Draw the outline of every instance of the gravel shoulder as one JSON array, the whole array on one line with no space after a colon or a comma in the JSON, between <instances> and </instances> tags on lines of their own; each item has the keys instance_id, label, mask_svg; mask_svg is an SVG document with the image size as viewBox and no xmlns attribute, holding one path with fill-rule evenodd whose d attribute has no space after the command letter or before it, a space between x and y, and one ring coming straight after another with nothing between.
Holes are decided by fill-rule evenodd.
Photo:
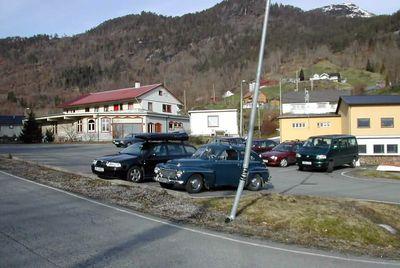
<instances>
[{"instance_id":1,"label":"gravel shoulder","mask_svg":"<svg viewBox=\"0 0 400 268\"><path fill-rule=\"evenodd\" d=\"M177 223L187 224L224 232L266 239L279 242L335 251L383 258L400 259L400 206L357 201L346 199L325 198L305 196L296 196L262 193L242 197L238 218L230 224L224 224L225 216L229 213L233 198L213 198L193 199L184 193L167 190L142 184L129 185L117 184L109 181L72 174L15 159L0 158L0 170L44 184L104 202L114 204L170 220ZM377 225L383 224L390 225L398 232L393 234Z\"/></svg>"}]
</instances>

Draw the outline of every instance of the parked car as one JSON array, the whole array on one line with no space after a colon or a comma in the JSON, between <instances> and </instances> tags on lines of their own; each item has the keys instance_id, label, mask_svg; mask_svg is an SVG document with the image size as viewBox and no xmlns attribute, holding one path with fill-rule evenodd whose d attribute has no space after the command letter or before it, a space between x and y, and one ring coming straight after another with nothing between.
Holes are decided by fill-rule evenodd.
<instances>
[{"instance_id":1,"label":"parked car","mask_svg":"<svg viewBox=\"0 0 400 268\"><path fill-rule=\"evenodd\" d=\"M261 139L259 140L255 140L253 141L252 150L257 153L260 154L265 152L270 151L276 146L278 145L278 143L272 140L266 139Z\"/></svg>"},{"instance_id":2,"label":"parked car","mask_svg":"<svg viewBox=\"0 0 400 268\"><path fill-rule=\"evenodd\" d=\"M191 158L171 160L164 164L157 165L155 169L155 181L159 182L162 187L166 188L181 187L190 193L200 193L204 188L208 189L220 186L237 186L241 175L245 150L244 146L238 146L219 143L202 145ZM246 184L247 189L254 191L260 190L269 180L269 172L266 166L255 152L251 152L251 157L248 180Z\"/></svg>"},{"instance_id":3,"label":"parked car","mask_svg":"<svg viewBox=\"0 0 400 268\"><path fill-rule=\"evenodd\" d=\"M127 135L124 138L120 139L114 139L112 143L116 145L116 147L127 147L131 145L136 142L143 141L143 139L136 138L138 137L136 136L141 134L134 134L132 133Z\"/></svg>"},{"instance_id":4,"label":"parked car","mask_svg":"<svg viewBox=\"0 0 400 268\"><path fill-rule=\"evenodd\" d=\"M210 141L209 143L220 143L224 144L233 145L245 146L246 142L246 140L240 137L217 137Z\"/></svg>"},{"instance_id":5,"label":"parked car","mask_svg":"<svg viewBox=\"0 0 400 268\"><path fill-rule=\"evenodd\" d=\"M288 142L284 142L278 145L271 150L271 151L263 153L260 155L264 162L268 165L272 166L276 166L287 167L287 166L292 164L296 164L296 154L298 150L302 147L303 143L304 142L298 141L290 141Z\"/></svg>"},{"instance_id":6,"label":"parked car","mask_svg":"<svg viewBox=\"0 0 400 268\"><path fill-rule=\"evenodd\" d=\"M154 175L154 169L157 164L166 162L173 159L189 157L196 151L195 147L185 142L188 138L187 133L180 133L176 134L142 134L136 136L141 140L126 148L117 154L101 157L94 160L91 166L92 172L100 177L125 179L129 181L137 182L141 182L146 179L152 179Z\"/></svg>"},{"instance_id":7,"label":"parked car","mask_svg":"<svg viewBox=\"0 0 400 268\"><path fill-rule=\"evenodd\" d=\"M320 169L324 169L328 172L333 172L334 167L341 166L348 163L351 167L355 167L358 160L358 146L356 137L348 135L326 135L324 136L318 136L310 137L303 147L298 152L296 156L299 170L303 170L306 167Z\"/></svg>"}]
</instances>

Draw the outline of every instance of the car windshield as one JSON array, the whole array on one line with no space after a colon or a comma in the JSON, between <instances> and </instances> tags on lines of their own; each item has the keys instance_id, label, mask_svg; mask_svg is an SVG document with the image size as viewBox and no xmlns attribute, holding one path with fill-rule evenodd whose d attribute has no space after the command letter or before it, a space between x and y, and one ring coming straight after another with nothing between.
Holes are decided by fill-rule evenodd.
<instances>
[{"instance_id":1,"label":"car windshield","mask_svg":"<svg viewBox=\"0 0 400 268\"><path fill-rule=\"evenodd\" d=\"M119 153L125 154L136 155L142 155L146 153L150 149L150 145L148 143L142 142L137 142L139 143L134 143L134 144L126 148Z\"/></svg>"},{"instance_id":2,"label":"car windshield","mask_svg":"<svg viewBox=\"0 0 400 268\"><path fill-rule=\"evenodd\" d=\"M288 152L292 151L292 145L290 144L280 144L273 149L275 151L284 152Z\"/></svg>"},{"instance_id":3,"label":"car windshield","mask_svg":"<svg viewBox=\"0 0 400 268\"><path fill-rule=\"evenodd\" d=\"M305 143L304 147L309 147L307 148L314 147L329 148L332 143L332 139L328 138L311 138Z\"/></svg>"},{"instance_id":4,"label":"car windshield","mask_svg":"<svg viewBox=\"0 0 400 268\"><path fill-rule=\"evenodd\" d=\"M205 147L200 147L192 156L192 158L199 159L212 159L216 158L217 155L219 155L221 150L218 150L218 148L213 146L203 146Z\"/></svg>"}]
</instances>

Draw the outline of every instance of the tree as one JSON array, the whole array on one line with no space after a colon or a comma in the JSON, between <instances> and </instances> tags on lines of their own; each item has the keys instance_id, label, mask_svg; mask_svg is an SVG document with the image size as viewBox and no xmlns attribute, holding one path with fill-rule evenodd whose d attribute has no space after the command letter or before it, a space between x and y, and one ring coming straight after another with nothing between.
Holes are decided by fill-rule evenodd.
<instances>
[{"instance_id":1,"label":"tree","mask_svg":"<svg viewBox=\"0 0 400 268\"><path fill-rule=\"evenodd\" d=\"M52 130L48 129L46 129L45 136L45 141L50 143L53 142L54 142L54 134Z\"/></svg>"},{"instance_id":2,"label":"tree","mask_svg":"<svg viewBox=\"0 0 400 268\"><path fill-rule=\"evenodd\" d=\"M370 72L374 72L374 69L369 59L368 60L366 66L366 71Z\"/></svg>"},{"instance_id":3,"label":"tree","mask_svg":"<svg viewBox=\"0 0 400 268\"><path fill-rule=\"evenodd\" d=\"M299 76L300 81L305 81L305 77L303 69L301 69Z\"/></svg>"},{"instance_id":4,"label":"tree","mask_svg":"<svg viewBox=\"0 0 400 268\"><path fill-rule=\"evenodd\" d=\"M28 120L24 122L23 128L19 137L22 142L26 143L41 143L42 141L42 133L41 128L37 122L34 114L32 110L29 114Z\"/></svg>"}]
</instances>

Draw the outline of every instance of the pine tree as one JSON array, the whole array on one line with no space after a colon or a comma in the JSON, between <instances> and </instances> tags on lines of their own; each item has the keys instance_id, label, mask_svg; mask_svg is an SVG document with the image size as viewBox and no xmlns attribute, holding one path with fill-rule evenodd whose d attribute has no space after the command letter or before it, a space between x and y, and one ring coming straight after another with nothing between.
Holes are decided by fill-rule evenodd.
<instances>
[{"instance_id":1,"label":"pine tree","mask_svg":"<svg viewBox=\"0 0 400 268\"><path fill-rule=\"evenodd\" d=\"M302 68L299 75L299 77L300 81L304 81L305 79L304 72Z\"/></svg>"},{"instance_id":2,"label":"pine tree","mask_svg":"<svg viewBox=\"0 0 400 268\"><path fill-rule=\"evenodd\" d=\"M34 114L32 110L29 114L28 120L24 122L24 124L23 128L19 137L22 142L26 143L41 143L42 141L42 133L41 128L37 122Z\"/></svg>"}]
</instances>

